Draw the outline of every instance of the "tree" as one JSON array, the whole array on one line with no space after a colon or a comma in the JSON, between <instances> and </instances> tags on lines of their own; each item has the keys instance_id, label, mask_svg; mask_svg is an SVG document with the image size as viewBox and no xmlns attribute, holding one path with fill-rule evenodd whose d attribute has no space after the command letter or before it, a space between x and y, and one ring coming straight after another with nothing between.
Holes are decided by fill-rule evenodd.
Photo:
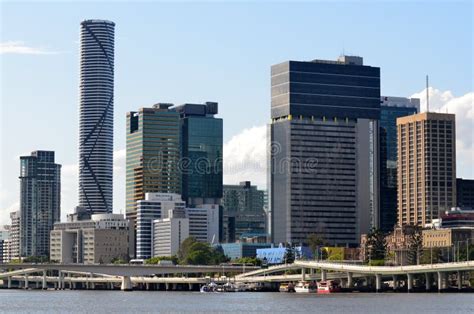
<instances>
[{"instance_id":1,"label":"tree","mask_svg":"<svg viewBox=\"0 0 474 314\"><path fill-rule=\"evenodd\" d=\"M287 263L293 263L295 259L295 255L294 250L291 246L287 246L284 256L284 262Z\"/></svg>"},{"instance_id":2,"label":"tree","mask_svg":"<svg viewBox=\"0 0 474 314\"><path fill-rule=\"evenodd\" d=\"M416 265L420 264L420 262L423 250L422 243L423 245L422 236L422 229L418 226L416 226L413 232L410 236L408 242L408 250L407 254L408 262L411 265Z\"/></svg>"},{"instance_id":3,"label":"tree","mask_svg":"<svg viewBox=\"0 0 474 314\"><path fill-rule=\"evenodd\" d=\"M188 255L190 247L195 243L198 241L193 237L188 237L181 243L180 248L177 254L177 256L180 261L186 259L184 258Z\"/></svg>"},{"instance_id":4,"label":"tree","mask_svg":"<svg viewBox=\"0 0 474 314\"><path fill-rule=\"evenodd\" d=\"M379 229L373 228L367 236L367 240L365 244L365 251L366 257L365 255L366 262L370 262L373 260L384 260L387 246L384 233Z\"/></svg>"},{"instance_id":5,"label":"tree","mask_svg":"<svg viewBox=\"0 0 474 314\"><path fill-rule=\"evenodd\" d=\"M441 248L436 247L434 248L426 248L423 253L420 257L420 264L429 264L433 263L434 264L443 262L442 252Z\"/></svg>"},{"instance_id":6,"label":"tree","mask_svg":"<svg viewBox=\"0 0 474 314\"><path fill-rule=\"evenodd\" d=\"M199 242L194 238L190 237L183 241L180 248L178 252L178 259L180 264L203 265L216 265L228 261L228 259L220 246L215 247L211 247L208 243Z\"/></svg>"},{"instance_id":7,"label":"tree","mask_svg":"<svg viewBox=\"0 0 474 314\"><path fill-rule=\"evenodd\" d=\"M307 239L308 245L313 255L314 254L316 257L319 247L326 245L326 242L323 237L322 237L317 234L313 233L309 235Z\"/></svg>"},{"instance_id":8,"label":"tree","mask_svg":"<svg viewBox=\"0 0 474 314\"><path fill-rule=\"evenodd\" d=\"M163 256L153 257L145 260L145 264L159 264L161 260L162 261L172 261L174 265L178 264L178 259L176 255L172 256Z\"/></svg>"}]
</instances>

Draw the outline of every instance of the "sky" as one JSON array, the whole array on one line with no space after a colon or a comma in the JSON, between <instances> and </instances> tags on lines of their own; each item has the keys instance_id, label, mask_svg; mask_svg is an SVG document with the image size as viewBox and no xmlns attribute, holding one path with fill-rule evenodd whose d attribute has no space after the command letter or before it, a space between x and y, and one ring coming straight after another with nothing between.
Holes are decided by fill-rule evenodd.
<instances>
[{"instance_id":1,"label":"sky","mask_svg":"<svg viewBox=\"0 0 474 314\"><path fill-rule=\"evenodd\" d=\"M38 2L0 1L0 225L9 222L8 212L19 208L19 157L35 150L55 150L57 163L62 164L62 220L77 204L78 111L79 101L79 25L83 19L108 19L116 22L114 132L114 212L124 212L125 113L160 102L187 103L219 102L219 117L224 118L224 182L229 184L249 179L265 189L265 157L266 125L270 120L270 65L289 60L336 59L341 53L363 56L365 64L381 67L381 94L389 96L420 97L424 106L425 74L430 75L431 110L457 113L457 171L458 177L474 178L472 163L474 159L473 6L472 1L458 2L423 1L412 3L406 1L292 2L142 2Z\"/></svg>"}]
</instances>

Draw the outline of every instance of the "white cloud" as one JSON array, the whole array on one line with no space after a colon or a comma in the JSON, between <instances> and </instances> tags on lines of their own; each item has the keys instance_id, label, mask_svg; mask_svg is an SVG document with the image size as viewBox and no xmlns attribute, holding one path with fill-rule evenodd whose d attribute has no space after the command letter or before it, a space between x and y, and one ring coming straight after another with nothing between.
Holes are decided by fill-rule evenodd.
<instances>
[{"instance_id":1,"label":"white cloud","mask_svg":"<svg viewBox=\"0 0 474 314\"><path fill-rule=\"evenodd\" d=\"M259 186L259 188L266 188L266 137L267 129L265 125L245 129L238 134L232 137L229 141L224 144L223 153L224 157L223 161L224 171L224 184L235 184L241 181L251 181Z\"/></svg>"},{"instance_id":2,"label":"white cloud","mask_svg":"<svg viewBox=\"0 0 474 314\"><path fill-rule=\"evenodd\" d=\"M462 177L472 179L474 178L474 169L472 166L474 159L474 92L470 92L464 95L457 97L450 91L443 91L430 87L429 89L430 111L445 113L452 113L456 115L456 149L457 177ZM422 91L414 94L410 97L420 98L422 111L426 111L426 88Z\"/></svg>"},{"instance_id":3,"label":"white cloud","mask_svg":"<svg viewBox=\"0 0 474 314\"><path fill-rule=\"evenodd\" d=\"M29 54L38 55L55 54L60 53L56 51L52 51L42 48L36 47L32 47L27 45L23 42L19 41L9 41L1 43L0 44L0 54Z\"/></svg>"},{"instance_id":4,"label":"white cloud","mask_svg":"<svg viewBox=\"0 0 474 314\"><path fill-rule=\"evenodd\" d=\"M11 223L10 218L10 214L11 212L19 210L20 206L20 205L19 201L16 201L9 206L5 208L0 209L0 226L4 225L9 224Z\"/></svg>"}]
</instances>

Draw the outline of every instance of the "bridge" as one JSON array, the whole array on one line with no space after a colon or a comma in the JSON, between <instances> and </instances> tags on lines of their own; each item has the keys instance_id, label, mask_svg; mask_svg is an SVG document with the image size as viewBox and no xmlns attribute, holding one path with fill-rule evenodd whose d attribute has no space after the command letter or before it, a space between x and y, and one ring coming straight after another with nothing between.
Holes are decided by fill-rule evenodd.
<instances>
[{"instance_id":1,"label":"bridge","mask_svg":"<svg viewBox=\"0 0 474 314\"><path fill-rule=\"evenodd\" d=\"M134 284L165 284L168 290L168 285L185 284L191 285L209 283L211 279L207 274L221 274L222 276L212 280L216 282L228 280L225 274L233 274L259 269L259 267L252 266L212 265L150 265L106 264L26 264L6 264L0 265L0 269L9 270L0 273L0 279L6 279L8 288L12 288L12 281L19 281L24 282L23 288L28 288L30 283L41 283L41 288L46 289L49 282L53 282L55 288L62 289L68 284L70 288L74 288L77 283L85 284L85 288L89 288L98 283L108 283L110 288L112 283L121 283L121 289L125 291L131 290ZM57 273L57 276L48 276L48 273Z\"/></svg>"},{"instance_id":2,"label":"bridge","mask_svg":"<svg viewBox=\"0 0 474 314\"><path fill-rule=\"evenodd\" d=\"M395 290L400 289L402 281L409 292L423 284L426 291L431 291L434 286L439 292L449 287L449 280L456 282L457 289L462 289L470 272L474 272L474 261L406 266L367 266L342 263L297 260L293 263L262 268L250 266L238 266L222 265L214 266L192 265L93 265L71 264L8 264L0 266L5 272L0 272L0 280L7 281L7 287L12 288L12 281L16 281L20 287L27 288L32 284L36 287L45 289L52 285L55 289L76 288L94 289L97 284L103 288L114 289L118 286L125 291L132 290L133 286L152 287L158 286L167 289L175 289L178 285L187 286L190 291L195 287L212 281L221 284L228 282L243 283L274 283L336 279L346 288L353 289L356 283L368 288L375 286L375 291L381 291L384 287L384 283L390 282ZM210 274L218 274L216 278L211 278Z\"/></svg>"},{"instance_id":3,"label":"bridge","mask_svg":"<svg viewBox=\"0 0 474 314\"><path fill-rule=\"evenodd\" d=\"M247 272L236 276L236 280L243 281L247 279L252 281L265 280L265 278L275 278L272 274L300 270L299 279L305 281L317 279L325 280L332 279L338 279L345 284L346 288L352 288L354 283L353 278L364 278L366 286L371 283L371 278L375 278L375 283L376 291L382 291L382 283L388 279L393 282L393 288L397 289L401 280L405 282L409 292L413 290L415 275L419 276L423 274L425 283L425 290L430 291L433 284L433 278L436 277L436 285L439 291L447 288L448 275L455 273L458 289L462 289L462 274L474 271L474 261L454 262L450 263L430 264L403 266L368 266L329 262L309 261L298 260L291 264L285 264ZM318 276L314 275L315 270L321 275Z\"/></svg>"}]
</instances>

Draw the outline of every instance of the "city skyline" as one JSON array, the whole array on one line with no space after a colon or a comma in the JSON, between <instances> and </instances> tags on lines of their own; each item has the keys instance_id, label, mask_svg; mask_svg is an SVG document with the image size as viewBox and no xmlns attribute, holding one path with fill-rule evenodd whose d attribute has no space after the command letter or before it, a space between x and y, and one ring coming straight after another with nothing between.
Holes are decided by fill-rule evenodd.
<instances>
[{"instance_id":1,"label":"city skyline","mask_svg":"<svg viewBox=\"0 0 474 314\"><path fill-rule=\"evenodd\" d=\"M74 56L78 51L65 52L61 50L64 44L60 45L48 44L51 50L35 50L39 54L2 55L2 59L6 60L2 77L9 80L2 80L2 132L1 136L2 142L1 170L2 174L1 191L0 224L8 223L8 211L17 209L14 204L18 198L19 184L17 176L19 165L18 156L37 149L49 149L62 152L56 156L57 162L63 164L63 206L61 210L63 214L71 213L77 202L77 188L73 187L77 179L77 167L74 161L77 157L77 134L75 130L77 119L78 93L73 91L77 84L77 78L71 77L77 74L77 60ZM301 46L271 55L266 58L260 54L255 54L255 61L258 65L255 70L255 78L248 83L258 81L257 85L250 87L256 90L251 96L246 96L246 90L252 85L243 85L241 89L234 87L240 82L239 77L231 77L233 73L244 75L245 67L239 71L232 67L225 67L229 79L220 84L206 76L207 83L196 84L197 76L205 69L197 67L191 59L189 72L176 71L178 76L189 75L190 77L185 84L186 93L178 93L173 86L161 81L153 82L138 76L135 83L143 86L132 85L138 92L130 91L123 77L130 69L128 64L122 62L116 67L121 68L121 84L116 85L116 93L123 97L120 101L120 110L115 115L116 130L114 135L118 138L116 142L116 161L122 160L116 164L116 178L114 186L118 186L115 195L119 194L114 201L114 212L124 211L125 185L123 156L124 158L125 126L124 111L129 111L161 99L168 100L177 104L183 103L187 100L201 102L207 99L214 99L221 104L219 118L224 118L224 163L228 154L240 148L238 158L229 159L224 167L224 183L235 183L246 180L257 181L250 177L246 177L246 169L236 173L225 172L235 165L249 165L253 167L256 157L262 155L260 140L265 139L264 134L265 126L270 116L269 108L270 98L268 94L269 81L268 76L271 64L282 62L288 59L294 60L301 59L309 60L322 57L334 59L340 51L341 43L333 43L331 50L324 47L306 47L301 37L292 42ZM469 139L469 125L474 117L468 115L469 110L468 106L472 103L472 80L468 69L472 64L467 63L464 71L457 70L453 72L445 69L450 75L442 76L438 67L444 68L430 57L425 56L430 62L421 58L422 51L418 51L409 64L413 66L413 60L426 65L402 71L403 75L397 73L392 64L399 66L405 62L403 53L395 59L377 51L380 55L364 50L374 47L371 41L365 46L358 44L351 44L358 47L356 53L367 58L367 63L382 68L382 96L421 97L422 109L424 104L423 79L426 72L430 74L434 83L441 91L430 90L430 100L431 108L444 111L447 104L450 113L456 113L458 131L462 147L458 151L459 162L458 177L473 178L473 170L467 162L473 151L472 135ZM24 85L34 93L38 92L37 88L41 88L52 93L48 96L37 93L38 101L33 103L26 95L17 94L21 85L16 85L28 66L33 66L34 71L44 68L40 64L45 61L56 72L63 63L67 64L65 72L70 72L71 76L65 75L56 77L50 75L49 85L44 85L39 76L32 71ZM131 42L126 36L133 28L131 24L121 22L122 18L109 17L120 26L117 37L118 53L128 53L128 57L137 56L147 51L148 42L137 49L119 51ZM31 135L31 128L25 135L21 129L15 139L10 139L5 135L12 130L18 131L18 126L13 124L5 117L22 111L26 109L27 113L38 119L32 119L26 114L25 119L32 128L42 126L42 130ZM20 51L21 45L11 43L19 40L17 30L8 29L9 17L2 23L7 29L2 28L2 53ZM64 37L66 33L72 44L79 33L78 26L79 20L70 20L65 24L68 31L61 32ZM179 61L185 55L171 56L164 53L161 60L151 59L151 64L162 66L168 62ZM222 65L223 59L230 59L230 56L220 56L214 65L212 61L201 61L217 73L216 77L221 78L223 74L217 68ZM451 58L445 57L453 67L463 59L464 53L449 51ZM56 128L46 127L47 123L39 123L33 120L48 121L49 115L65 117L56 123ZM231 108L240 103L246 109L255 108L255 113L251 115L239 116L239 110ZM238 59L234 55L232 60L240 64L253 56L252 51L245 50L245 54ZM218 90L224 85L228 85L234 90L233 94L227 89L224 95ZM53 87L58 84L64 88L62 92L53 93ZM148 78L154 74L152 70L141 68ZM162 95L153 88L161 85L166 92ZM173 73L168 69L157 74L165 77ZM68 100L66 108L61 100L56 104L50 102L56 99ZM43 109L50 105L50 110L41 110L49 113L37 112L36 106ZM472 47L467 46L465 56L472 55ZM35 44L27 38L20 38L27 44ZM46 41L52 38L51 33L48 37L38 36ZM443 58L445 52L438 52L437 57ZM193 56L194 51L187 50L186 55ZM449 28L453 35L456 25ZM267 188L260 182L255 182L262 188ZM185 38L186 32L182 30L181 38ZM84 12L82 19L90 18ZM398 86L399 81L403 81L403 87ZM272 20L269 16L263 14L264 18ZM7 9L15 11L13 5ZM110 14L104 14L103 18L108 18ZM139 27L145 32L145 25ZM14 67L19 73L12 73ZM405 79L408 71L410 79ZM251 133L247 130L256 127ZM223 49L221 55L229 50ZM340 30L332 31L336 35ZM235 25L231 23L233 32ZM146 89L144 95L139 94ZM48 137L47 141L40 137ZM60 110L61 114L53 113ZM388 81L383 76L388 75ZM456 83L451 82L456 77ZM263 168L260 173L266 173ZM70 44L64 46L75 47ZM180 99L174 98L178 94ZM471 89L468 88L471 80ZM463 157L466 161L463 166ZM262 14L258 9L256 13ZM315 21L314 28L318 25ZM231 135L241 136L236 138ZM250 29L246 29L248 35ZM245 99L249 100L245 105ZM237 115L237 119L232 118Z\"/></svg>"}]
</instances>

